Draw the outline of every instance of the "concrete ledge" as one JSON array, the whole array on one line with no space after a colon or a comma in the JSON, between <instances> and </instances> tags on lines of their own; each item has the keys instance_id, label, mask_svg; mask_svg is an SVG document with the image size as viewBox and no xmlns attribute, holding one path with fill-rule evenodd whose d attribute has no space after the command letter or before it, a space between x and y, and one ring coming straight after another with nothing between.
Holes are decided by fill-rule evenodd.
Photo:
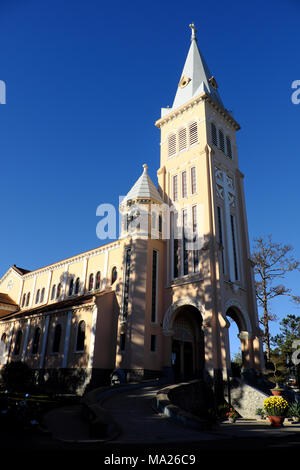
<instances>
[{"instance_id":1,"label":"concrete ledge","mask_svg":"<svg viewBox=\"0 0 300 470\"><path fill-rule=\"evenodd\" d=\"M159 391L154 401L154 406L157 411L179 422L185 426L199 431L208 430L212 428L212 423L205 418L201 418L190 413L182 409L171 401L169 394L175 388L182 386L184 384L178 384L176 385L169 386Z\"/></svg>"}]
</instances>

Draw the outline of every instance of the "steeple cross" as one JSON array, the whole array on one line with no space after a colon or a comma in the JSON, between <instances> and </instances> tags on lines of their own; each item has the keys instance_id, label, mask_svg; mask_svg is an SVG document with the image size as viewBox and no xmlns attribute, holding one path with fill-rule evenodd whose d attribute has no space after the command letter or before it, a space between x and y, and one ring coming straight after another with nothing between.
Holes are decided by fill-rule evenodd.
<instances>
[{"instance_id":1,"label":"steeple cross","mask_svg":"<svg viewBox=\"0 0 300 470\"><path fill-rule=\"evenodd\" d=\"M191 23L189 26L191 29L192 30L191 41L196 40L197 40L196 34L197 30L194 23Z\"/></svg>"}]
</instances>

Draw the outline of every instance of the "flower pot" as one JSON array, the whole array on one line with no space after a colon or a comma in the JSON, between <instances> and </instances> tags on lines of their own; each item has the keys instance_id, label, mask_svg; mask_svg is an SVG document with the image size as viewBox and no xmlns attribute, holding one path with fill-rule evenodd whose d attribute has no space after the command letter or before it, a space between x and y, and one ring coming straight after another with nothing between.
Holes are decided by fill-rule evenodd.
<instances>
[{"instance_id":1,"label":"flower pot","mask_svg":"<svg viewBox=\"0 0 300 470\"><path fill-rule=\"evenodd\" d=\"M281 396L281 395L284 390L284 389L279 386L277 382L275 386L272 390L271 388L271 391L272 395L277 396Z\"/></svg>"},{"instance_id":2,"label":"flower pot","mask_svg":"<svg viewBox=\"0 0 300 470\"><path fill-rule=\"evenodd\" d=\"M228 418L230 423L235 423L235 422L237 418L231 417Z\"/></svg>"},{"instance_id":3,"label":"flower pot","mask_svg":"<svg viewBox=\"0 0 300 470\"><path fill-rule=\"evenodd\" d=\"M269 419L271 423L271 426L274 427L278 428L283 426L283 421L284 423L285 417L283 416L268 416Z\"/></svg>"},{"instance_id":4,"label":"flower pot","mask_svg":"<svg viewBox=\"0 0 300 470\"><path fill-rule=\"evenodd\" d=\"M274 389L276 388L272 389L271 390L272 395L277 396L281 396L282 392L282 389Z\"/></svg>"}]
</instances>

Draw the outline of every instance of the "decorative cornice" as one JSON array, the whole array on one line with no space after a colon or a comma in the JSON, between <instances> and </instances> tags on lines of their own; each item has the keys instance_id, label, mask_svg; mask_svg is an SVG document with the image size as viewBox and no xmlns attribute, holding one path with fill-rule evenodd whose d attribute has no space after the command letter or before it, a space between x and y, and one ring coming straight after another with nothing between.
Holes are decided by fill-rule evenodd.
<instances>
[{"instance_id":1,"label":"decorative cornice","mask_svg":"<svg viewBox=\"0 0 300 470\"><path fill-rule=\"evenodd\" d=\"M86 258L89 258L98 255L107 251L110 251L119 247L120 245L120 240L117 241L98 248L75 256L50 265L44 267L23 275L22 278L25 279L29 279L35 276L49 271L53 271L72 263L80 261Z\"/></svg>"},{"instance_id":2,"label":"decorative cornice","mask_svg":"<svg viewBox=\"0 0 300 470\"><path fill-rule=\"evenodd\" d=\"M161 118L155 122L155 126L159 128L163 125L172 120L181 114L190 109L191 109L200 102L204 99L205 93L202 93L196 97L191 99L191 100L179 107L174 110L172 110L165 116Z\"/></svg>"},{"instance_id":3,"label":"decorative cornice","mask_svg":"<svg viewBox=\"0 0 300 470\"><path fill-rule=\"evenodd\" d=\"M166 115L155 122L155 126L159 128L166 124L168 122L174 119L181 114L190 109L191 109L200 102L205 100L209 102L223 117L227 121L237 130L239 130L240 126L234 118L229 114L227 110L218 105L207 93L203 92L186 103L179 107L174 110L172 110Z\"/></svg>"}]
</instances>

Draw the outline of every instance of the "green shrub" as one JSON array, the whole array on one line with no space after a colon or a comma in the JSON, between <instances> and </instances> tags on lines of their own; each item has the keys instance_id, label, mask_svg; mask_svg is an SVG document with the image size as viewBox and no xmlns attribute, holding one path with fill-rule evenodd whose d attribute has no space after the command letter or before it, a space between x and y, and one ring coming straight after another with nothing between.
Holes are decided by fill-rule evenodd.
<instances>
[{"instance_id":1,"label":"green shrub","mask_svg":"<svg viewBox=\"0 0 300 470\"><path fill-rule=\"evenodd\" d=\"M27 391L27 392L33 388L33 375L32 371L28 365L23 362L19 361L14 361L6 364L3 368L1 373L2 381L4 388L10 391L17 392Z\"/></svg>"},{"instance_id":2,"label":"green shrub","mask_svg":"<svg viewBox=\"0 0 300 470\"><path fill-rule=\"evenodd\" d=\"M300 419L300 406L299 402L298 402L294 401L296 402L291 403L289 407L288 413L288 417L291 417Z\"/></svg>"}]
</instances>

